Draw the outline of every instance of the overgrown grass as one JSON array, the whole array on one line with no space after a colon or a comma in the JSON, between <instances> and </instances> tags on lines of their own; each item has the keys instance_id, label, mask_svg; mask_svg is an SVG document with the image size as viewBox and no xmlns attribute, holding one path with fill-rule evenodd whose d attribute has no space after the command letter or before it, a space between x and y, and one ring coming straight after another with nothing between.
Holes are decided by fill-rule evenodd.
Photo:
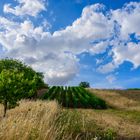
<instances>
[{"instance_id":1,"label":"overgrown grass","mask_svg":"<svg viewBox=\"0 0 140 140\"><path fill-rule=\"evenodd\" d=\"M51 140L55 140L57 136L57 129L59 129L55 127L55 122L57 119L57 114L59 113L60 109L59 105L55 102L49 102L35 101L37 102L29 101L22 101L19 106L14 109L9 110L7 114L6 118L2 118L2 116L0 116L0 140L36 140L34 139L40 140L44 139ZM0 111L2 115L2 107L0 107Z\"/></svg>"},{"instance_id":2,"label":"overgrown grass","mask_svg":"<svg viewBox=\"0 0 140 140\"><path fill-rule=\"evenodd\" d=\"M139 100L136 100L136 97L140 99L140 94L134 92L135 95L131 95L130 93L125 92L125 97L122 90L121 93L117 93L117 91L112 91L92 90L96 95L103 99L112 106L115 108L109 108L105 110L86 109L80 108L76 109L70 108L71 109L61 107L56 101L43 101L39 100L35 101L29 101L25 100L20 103L15 109L8 110L6 118L2 118L3 110L2 106L0 106L0 140L60 140L91 140L98 139L102 140L131 139L140 139L140 113L139 109L140 107ZM130 97L134 97L131 100Z\"/></svg>"},{"instance_id":3,"label":"overgrown grass","mask_svg":"<svg viewBox=\"0 0 140 140\"><path fill-rule=\"evenodd\" d=\"M23 100L25 101L21 101L20 105L17 107L8 111L6 118L2 118L2 116L0 116L0 140L53 140L90 140L98 136L104 138L109 135L108 132L102 130L96 123L92 124L94 129L90 129L91 127L91 123L89 123L84 114L81 114L78 110L68 109L63 109L54 101L49 102L37 101L29 101ZM0 107L0 113L2 113L2 107Z\"/></svg>"}]
</instances>

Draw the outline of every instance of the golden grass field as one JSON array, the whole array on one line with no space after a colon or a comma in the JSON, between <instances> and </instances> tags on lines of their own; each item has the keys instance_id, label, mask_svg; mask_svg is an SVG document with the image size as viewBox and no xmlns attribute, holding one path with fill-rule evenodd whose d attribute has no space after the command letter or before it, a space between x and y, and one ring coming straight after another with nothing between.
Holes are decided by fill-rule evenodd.
<instances>
[{"instance_id":1,"label":"golden grass field","mask_svg":"<svg viewBox=\"0 0 140 140\"><path fill-rule=\"evenodd\" d=\"M58 105L56 101L41 101L39 100L35 101L21 100L20 105L13 109L8 110L6 118L2 117L3 112L3 108L4 107L0 106L0 140L97 140L101 138L105 140L121 139L124 140L140 140L140 91L135 91L106 90L102 90L88 89L93 93L105 100L110 107L105 110L83 109L69 109L63 108L59 105Z\"/></svg>"}]
</instances>

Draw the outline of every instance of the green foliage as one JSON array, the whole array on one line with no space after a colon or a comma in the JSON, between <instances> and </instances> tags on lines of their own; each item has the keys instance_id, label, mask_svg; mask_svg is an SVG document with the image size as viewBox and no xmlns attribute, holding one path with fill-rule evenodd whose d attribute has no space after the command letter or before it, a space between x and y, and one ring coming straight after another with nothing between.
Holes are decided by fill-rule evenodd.
<instances>
[{"instance_id":1,"label":"green foliage","mask_svg":"<svg viewBox=\"0 0 140 140\"><path fill-rule=\"evenodd\" d=\"M4 106L5 107L4 114L5 112L4 117L6 113L6 111L8 106L6 105L9 105L9 108L14 107L17 103L17 101L24 97L31 96L29 97L33 96L33 95L37 89L36 84L36 76L33 77L33 79L27 79L26 80L25 75L22 71L20 74L17 70L5 70L5 69L1 71L0 76L0 101Z\"/></svg>"},{"instance_id":2,"label":"green foliage","mask_svg":"<svg viewBox=\"0 0 140 140\"><path fill-rule=\"evenodd\" d=\"M19 97L20 100L20 98L25 96L29 94L29 96L33 94L36 89L36 80L35 78L37 77L32 77L34 78L30 80L26 79L25 80L25 76L23 72L20 73L16 70L2 70L2 72L0 74L0 96L2 101L6 100L10 103L14 104Z\"/></svg>"},{"instance_id":3,"label":"green foliage","mask_svg":"<svg viewBox=\"0 0 140 140\"><path fill-rule=\"evenodd\" d=\"M5 116L7 108L12 108L16 106L17 105L17 101L21 99L22 98L31 98L36 96L37 90L45 85L43 81L43 77L42 73L38 73L34 71L31 67L27 66L21 62L17 60L9 59L2 59L4 60L0 60L0 104L1 102L4 106L4 116Z\"/></svg>"},{"instance_id":4,"label":"green foliage","mask_svg":"<svg viewBox=\"0 0 140 140\"><path fill-rule=\"evenodd\" d=\"M89 88L90 86L89 82L84 82L86 81L82 82L78 85L81 87L85 88Z\"/></svg>"},{"instance_id":5,"label":"green foliage","mask_svg":"<svg viewBox=\"0 0 140 140\"><path fill-rule=\"evenodd\" d=\"M24 79L32 80L34 76L35 78L36 76L36 85L37 89L40 89L47 86L44 84L43 77L44 79L43 73L37 72L35 71L30 67L18 60L10 59L3 59L1 60L0 61L0 72L1 74L2 70L15 70L19 73L23 73L24 75ZM34 94L36 94L35 92Z\"/></svg>"},{"instance_id":6,"label":"green foliage","mask_svg":"<svg viewBox=\"0 0 140 140\"><path fill-rule=\"evenodd\" d=\"M103 100L92 94L83 88L81 87L58 87L60 86L56 87L54 86L52 87L48 90L48 92L41 98L44 99L53 100L57 100L61 105L65 107L76 108L88 108L103 109L107 108L106 102Z\"/></svg>"},{"instance_id":7,"label":"green foliage","mask_svg":"<svg viewBox=\"0 0 140 140\"><path fill-rule=\"evenodd\" d=\"M105 133L104 134L104 139L107 140L115 140L116 138L116 132L112 129L107 129Z\"/></svg>"}]
</instances>

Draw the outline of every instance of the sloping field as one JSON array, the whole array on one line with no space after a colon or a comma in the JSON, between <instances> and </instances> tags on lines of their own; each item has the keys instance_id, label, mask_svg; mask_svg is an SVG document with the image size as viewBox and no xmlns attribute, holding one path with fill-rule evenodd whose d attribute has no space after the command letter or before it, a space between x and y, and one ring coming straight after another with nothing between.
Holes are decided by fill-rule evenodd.
<instances>
[{"instance_id":1,"label":"sloping field","mask_svg":"<svg viewBox=\"0 0 140 140\"><path fill-rule=\"evenodd\" d=\"M81 110L81 112L87 116L86 119L92 122L93 121L94 123L94 121L103 128L105 129L109 129L111 130L119 136L119 139L135 139L140 140L140 91L136 91L114 90L101 90L87 89L91 92L97 96L105 100L112 108L105 110L99 111L101 110L95 111L97 110Z\"/></svg>"},{"instance_id":2,"label":"sloping field","mask_svg":"<svg viewBox=\"0 0 140 140\"><path fill-rule=\"evenodd\" d=\"M116 140L114 139L123 140L140 140L140 97L139 91L134 91L100 90L88 89L94 94L99 97L106 101L111 107L105 110L85 109L81 108L75 109L62 108L56 101L29 101L25 100L21 101L20 105L13 109L8 110L6 118L2 118L3 109L0 105L0 140L60 140L90 140L94 139L99 140L97 139L104 140Z\"/></svg>"},{"instance_id":3,"label":"sloping field","mask_svg":"<svg viewBox=\"0 0 140 140\"><path fill-rule=\"evenodd\" d=\"M103 90L87 89L91 92L95 94L93 95L96 95L101 98L103 99L109 104L113 107L115 108L129 110L135 110L140 111L140 90Z\"/></svg>"}]
</instances>

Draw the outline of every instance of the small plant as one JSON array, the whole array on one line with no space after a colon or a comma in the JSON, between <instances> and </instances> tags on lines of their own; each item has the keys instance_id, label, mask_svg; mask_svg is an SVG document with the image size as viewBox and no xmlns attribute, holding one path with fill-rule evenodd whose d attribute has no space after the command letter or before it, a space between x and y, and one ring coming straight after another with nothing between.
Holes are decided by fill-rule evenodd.
<instances>
[{"instance_id":1,"label":"small plant","mask_svg":"<svg viewBox=\"0 0 140 140\"><path fill-rule=\"evenodd\" d=\"M29 136L29 140L34 140L38 138L39 134L39 130L36 128L32 128L30 133Z\"/></svg>"},{"instance_id":2,"label":"small plant","mask_svg":"<svg viewBox=\"0 0 140 140\"><path fill-rule=\"evenodd\" d=\"M116 132L112 129L107 129L104 135L104 138L107 140L115 140L116 134Z\"/></svg>"}]
</instances>

